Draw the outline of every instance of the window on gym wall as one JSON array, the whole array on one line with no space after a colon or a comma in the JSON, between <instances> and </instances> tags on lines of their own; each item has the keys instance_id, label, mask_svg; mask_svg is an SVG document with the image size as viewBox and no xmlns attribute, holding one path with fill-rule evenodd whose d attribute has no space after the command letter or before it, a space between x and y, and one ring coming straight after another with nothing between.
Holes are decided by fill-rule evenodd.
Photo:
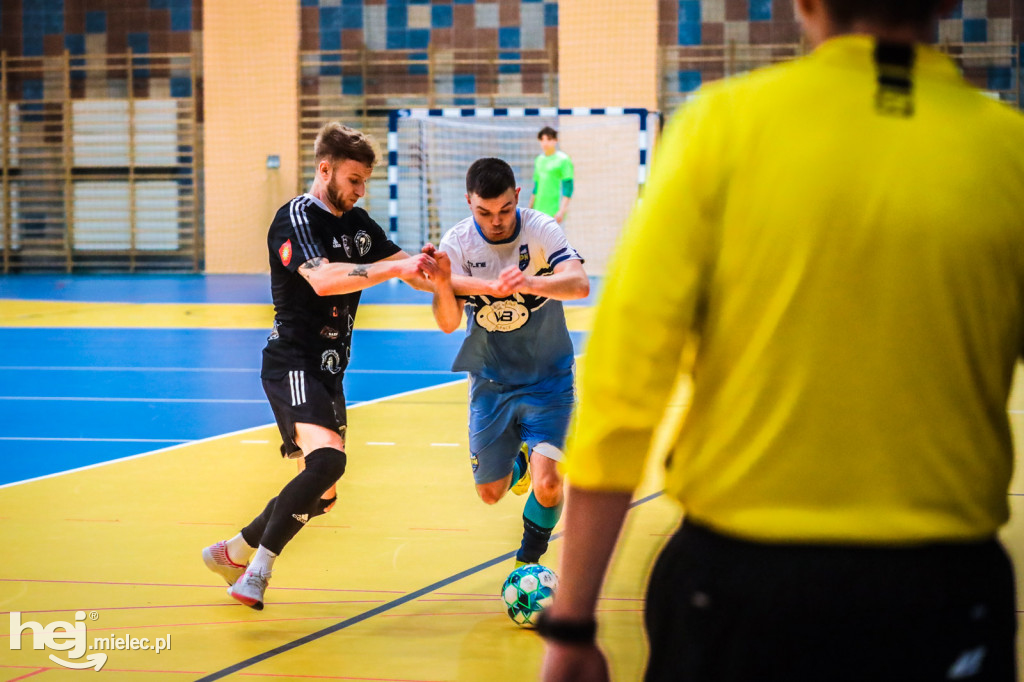
<instances>
[{"instance_id":1,"label":"window on gym wall","mask_svg":"<svg viewBox=\"0 0 1024 682\"><path fill-rule=\"evenodd\" d=\"M154 2L116 8L100 0L66 3L44 0L6 5L0 17L0 193L0 250L3 272L38 270L159 270L198 271L202 265L200 169L201 84L198 46L201 42L201 0Z\"/></svg>"},{"instance_id":2,"label":"window on gym wall","mask_svg":"<svg viewBox=\"0 0 1024 682\"><path fill-rule=\"evenodd\" d=\"M3 59L2 238L4 271L51 269L114 269L118 270L155 269L198 270L201 261L197 191L198 144L194 68L190 54L105 55L96 59L70 57L67 53L61 57L20 57ZM148 81L163 75L169 86L162 90Z\"/></svg>"}]
</instances>

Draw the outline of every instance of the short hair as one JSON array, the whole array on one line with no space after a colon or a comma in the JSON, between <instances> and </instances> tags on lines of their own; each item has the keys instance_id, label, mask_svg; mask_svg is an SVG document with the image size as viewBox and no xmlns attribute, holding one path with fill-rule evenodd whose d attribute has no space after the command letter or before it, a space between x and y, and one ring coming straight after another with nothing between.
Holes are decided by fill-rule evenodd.
<instances>
[{"instance_id":1,"label":"short hair","mask_svg":"<svg viewBox=\"0 0 1024 682\"><path fill-rule=\"evenodd\" d=\"M544 126L539 132L536 139L540 139L544 137L549 137L557 140L558 135L556 130L549 126Z\"/></svg>"},{"instance_id":2,"label":"short hair","mask_svg":"<svg viewBox=\"0 0 1024 682\"><path fill-rule=\"evenodd\" d=\"M841 29L848 29L857 20L866 20L886 26L923 26L938 17L944 0L824 0L829 17Z\"/></svg>"},{"instance_id":3,"label":"short hair","mask_svg":"<svg viewBox=\"0 0 1024 682\"><path fill-rule=\"evenodd\" d=\"M498 197L510 189L514 190L516 186L514 172L507 162L501 159L490 157L479 159L472 164L467 172L466 179L466 186L467 194L474 194L484 199L490 199Z\"/></svg>"},{"instance_id":4,"label":"short hair","mask_svg":"<svg viewBox=\"0 0 1024 682\"><path fill-rule=\"evenodd\" d=\"M336 122L328 122L318 132L314 145L314 155L315 163L319 164L321 160L327 159L333 164L351 159L371 167L376 164L376 153L372 139L364 133Z\"/></svg>"}]
</instances>

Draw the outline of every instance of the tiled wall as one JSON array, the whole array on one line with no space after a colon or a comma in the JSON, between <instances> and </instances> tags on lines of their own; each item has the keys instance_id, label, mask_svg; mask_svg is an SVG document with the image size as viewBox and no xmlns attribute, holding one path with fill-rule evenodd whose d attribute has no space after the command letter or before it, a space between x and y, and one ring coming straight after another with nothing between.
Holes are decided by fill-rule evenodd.
<instances>
[{"instance_id":1,"label":"tiled wall","mask_svg":"<svg viewBox=\"0 0 1024 682\"><path fill-rule=\"evenodd\" d=\"M475 95L525 94L542 93L550 66L517 64L518 58L554 55L557 47L558 3L554 0L255 0L246 11L259 11L259 2L296 2L301 13L301 49L305 51L351 49L399 51L414 63L388 72L384 77L367 78L359 67L321 67L321 76L337 77L337 90L349 95L398 93L422 94L432 87L439 92L466 96L455 103L473 105ZM0 14L1 47L11 56L57 56L68 50L72 57L123 53L128 49L137 54L200 52L202 0L4 0ZM181 96L189 94L189 80L160 70L138 69L135 73L135 96ZM427 79L428 48L443 61L450 61L454 49L496 50L497 65L454 66L435 72L432 85ZM74 75L73 96L123 96L124 84L89 70ZM43 89L60 87L59 81L27 78L10 91L12 98L43 98ZM332 87L335 83L320 81L316 87Z\"/></svg>"},{"instance_id":2,"label":"tiled wall","mask_svg":"<svg viewBox=\"0 0 1024 682\"><path fill-rule=\"evenodd\" d=\"M399 93L422 94L431 89L460 96L455 103L472 106L480 95L518 95L544 92L546 67L510 63L520 56L546 51L555 55L558 26L558 0L263 0L299 2L301 14L301 50L359 49L399 51L414 63L393 69L384 76L366 77L360 68L320 66L320 74L338 82L320 80L316 87L329 87L350 95ZM60 55L66 48L72 57L123 53L129 48L136 54L200 52L202 0L5 0L0 8L0 47L11 56ZM781 45L798 43L800 34L790 0L659 0L661 46ZM1024 37L1024 0L962 0L951 17L941 22L937 40L955 43L1007 43ZM134 73L135 96L189 96L191 85L187 75L156 66L149 69L144 61ZM498 66L480 65L453 66L427 76L428 49L444 61L460 48L504 49L497 54ZM82 69L72 77L72 96L123 96L124 82ZM983 88L1006 89L1012 81L1013 69L1010 64L976 65L965 63L966 77ZM672 71L678 91L685 92L726 74L722 63L711 62ZM39 99L61 84L57 79L12 79L10 97Z\"/></svg>"},{"instance_id":3,"label":"tiled wall","mask_svg":"<svg viewBox=\"0 0 1024 682\"><path fill-rule=\"evenodd\" d=\"M719 46L734 43L741 45L760 45L796 43L800 40L800 27L793 14L792 0L660 0L660 45L665 46ZM937 41L950 43L1009 43L1024 38L1024 0L962 0L950 17L940 22ZM1006 89L1012 77L1012 67L1008 64L973 66L966 64L965 75L976 85L993 89ZM693 68L681 68L671 75L677 78L680 93L697 89L702 82L725 76L722 64L709 63Z\"/></svg>"},{"instance_id":4,"label":"tiled wall","mask_svg":"<svg viewBox=\"0 0 1024 682\"><path fill-rule=\"evenodd\" d=\"M464 95L453 100L455 104L472 106L476 96L538 94L544 92L544 74L551 69L542 65L520 65L517 59L554 54L557 47L558 6L556 0L301 0L301 50L391 50L405 54L412 63L366 77L358 65L339 67L321 66L319 76L338 77L337 85L321 78L315 87L324 88L338 87L345 94L357 95L406 94L424 94L432 87L436 93ZM458 51L467 48L485 51L495 50L496 66L483 64L445 66L428 76L428 48L440 64L449 64Z\"/></svg>"},{"instance_id":5,"label":"tiled wall","mask_svg":"<svg viewBox=\"0 0 1024 682\"><path fill-rule=\"evenodd\" d=\"M87 57L95 55L123 54L130 48L135 55L166 53L198 53L201 40L201 0L5 0L0 11L0 47L10 56L59 56L67 50L71 57ZM188 71L143 59L133 71L134 95L138 97L186 97L191 95L191 79ZM72 70L72 97L120 97L125 95L126 79L123 74L89 69ZM37 78L12 79L11 97L29 99L60 98L61 79L56 78ZM84 59L72 59L72 67L85 65Z\"/></svg>"}]
</instances>

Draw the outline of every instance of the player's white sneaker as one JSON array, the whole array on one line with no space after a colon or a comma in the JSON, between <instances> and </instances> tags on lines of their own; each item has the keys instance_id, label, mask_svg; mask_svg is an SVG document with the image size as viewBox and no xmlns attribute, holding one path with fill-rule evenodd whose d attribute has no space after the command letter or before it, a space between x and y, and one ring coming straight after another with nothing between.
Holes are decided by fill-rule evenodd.
<instances>
[{"instance_id":1,"label":"player's white sneaker","mask_svg":"<svg viewBox=\"0 0 1024 682\"><path fill-rule=\"evenodd\" d=\"M262 610L264 606L263 597L268 585L270 574L261 573L247 568L240 578L227 590L228 595L243 604L257 610Z\"/></svg>"},{"instance_id":2,"label":"player's white sneaker","mask_svg":"<svg viewBox=\"0 0 1024 682\"><path fill-rule=\"evenodd\" d=\"M245 572L246 566L232 561L228 555L226 542L222 541L203 549L202 554L203 560L207 568L221 576L229 586L234 584Z\"/></svg>"}]
</instances>

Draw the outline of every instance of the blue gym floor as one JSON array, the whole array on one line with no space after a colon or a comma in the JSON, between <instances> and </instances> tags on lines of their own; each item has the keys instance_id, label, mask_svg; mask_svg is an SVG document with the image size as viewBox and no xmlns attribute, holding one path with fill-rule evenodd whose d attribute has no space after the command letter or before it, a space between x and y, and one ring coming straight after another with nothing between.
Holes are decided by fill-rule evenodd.
<instances>
[{"instance_id":1,"label":"blue gym floor","mask_svg":"<svg viewBox=\"0 0 1024 682\"><path fill-rule=\"evenodd\" d=\"M263 394L259 377L260 355L269 329L188 329L145 328L137 305L126 305L124 328L0 327L0 415L0 486L272 423L273 416ZM269 275L124 275L112 276L12 275L0 277L0 300L86 302L124 304L194 303L271 305ZM357 318L351 363L346 373L346 399L350 405L448 382L462 377L448 371L462 336L460 331L447 336L436 330L360 330ZM360 305L429 304L430 296L396 281L365 290ZM579 353L583 334L571 334ZM573 304L590 305L591 298Z\"/></svg>"}]
</instances>

